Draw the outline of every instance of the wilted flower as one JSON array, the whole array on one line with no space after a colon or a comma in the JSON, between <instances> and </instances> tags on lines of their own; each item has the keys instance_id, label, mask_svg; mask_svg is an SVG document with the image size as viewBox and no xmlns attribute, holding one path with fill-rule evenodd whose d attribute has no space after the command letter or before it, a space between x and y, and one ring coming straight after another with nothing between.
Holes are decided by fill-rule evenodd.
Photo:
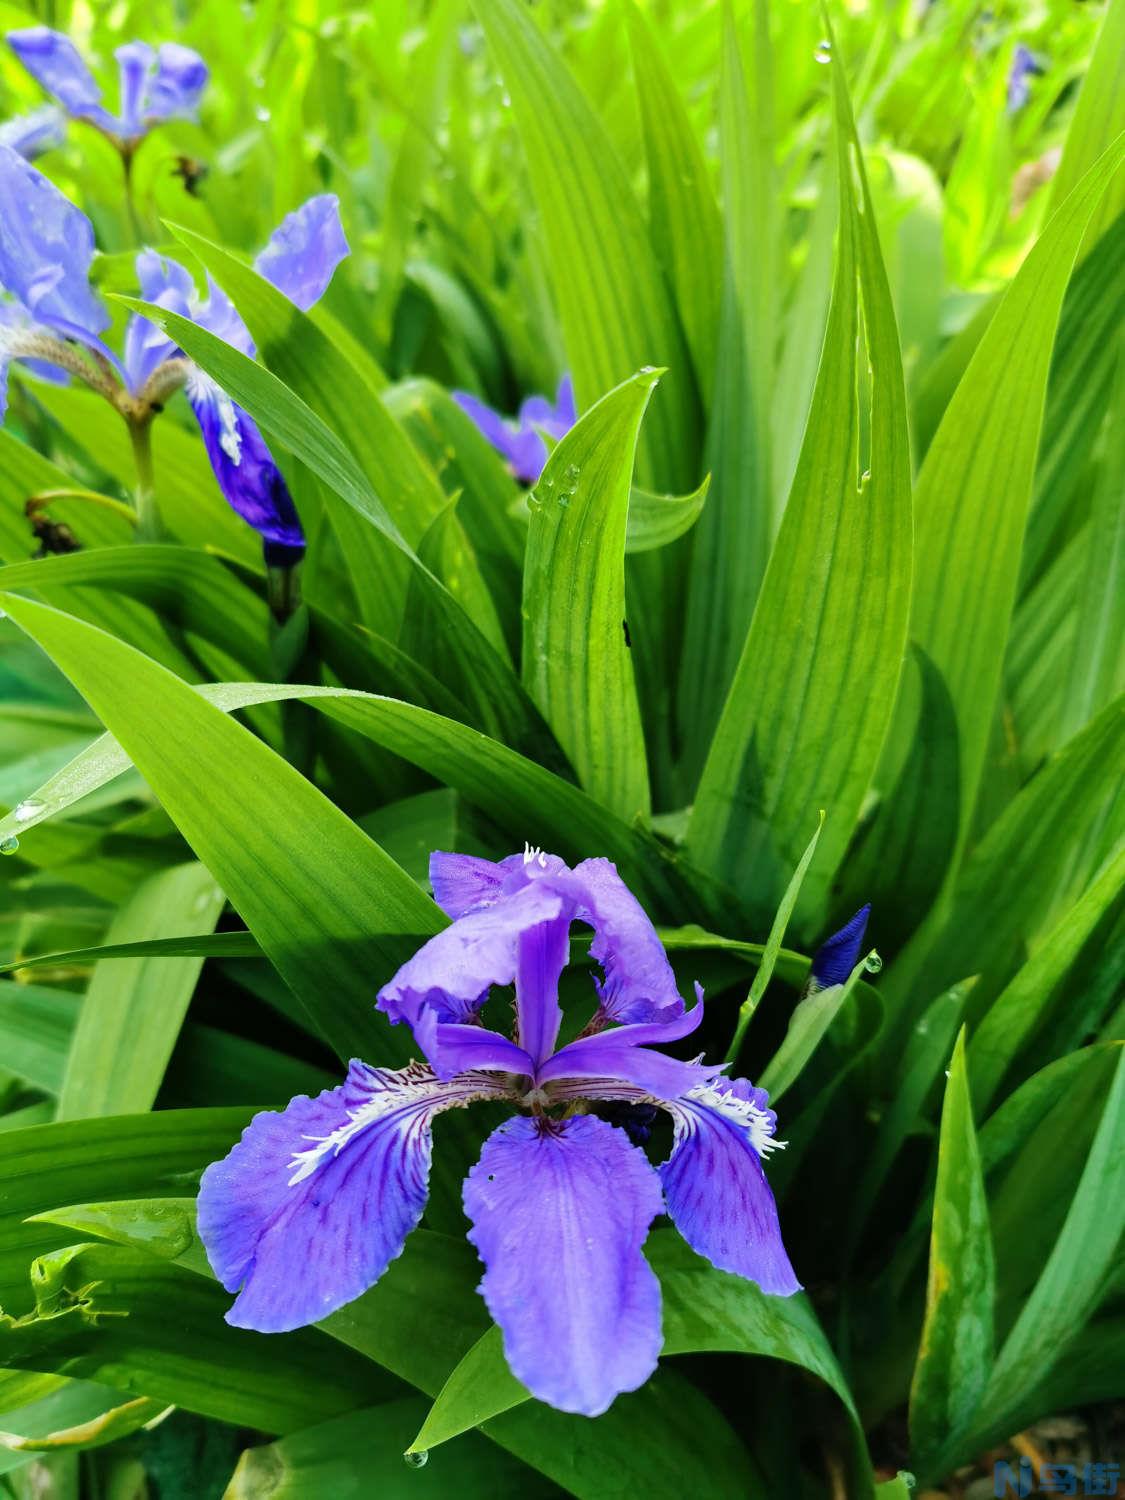
<instances>
[{"instance_id":1,"label":"wilted flower","mask_svg":"<svg viewBox=\"0 0 1125 1500\"><path fill-rule=\"evenodd\" d=\"M455 399L488 441L507 461L515 477L523 483L534 484L539 478L548 458L548 448L544 434L556 443L569 431L577 419L572 380L568 374L560 381L554 405L544 396L537 395L525 399L514 423L508 421L473 395L458 391L453 393Z\"/></svg>"},{"instance_id":2,"label":"wilted flower","mask_svg":"<svg viewBox=\"0 0 1125 1500\"><path fill-rule=\"evenodd\" d=\"M1027 104L1030 94L1030 78L1043 70L1030 50L1021 43L1016 46L1009 72L1007 86L1007 106L1009 114L1015 114Z\"/></svg>"},{"instance_id":3,"label":"wilted flower","mask_svg":"<svg viewBox=\"0 0 1125 1500\"><path fill-rule=\"evenodd\" d=\"M409 1023L426 1062L391 1071L352 1061L344 1085L256 1116L228 1156L205 1171L199 1198L199 1231L216 1274L228 1291L241 1290L226 1319L236 1325L275 1333L317 1321L361 1294L379 1279L423 1214L428 1191L433 1116L480 1099L507 1101L520 1112L490 1134L463 1188L469 1235L487 1269L479 1288L503 1334L508 1365L534 1395L564 1410L596 1415L653 1373L662 1344L660 1287L641 1251L652 1220L665 1211L691 1246L715 1265L782 1296L798 1291L761 1159L780 1144L765 1091L723 1077L721 1067L677 1060L652 1048L687 1036L702 1022L702 1000L687 1012L656 930L608 860L588 859L571 870L559 858L530 849L499 862L435 852L429 866L435 897L452 924L425 944L379 992L377 1005L392 1021ZM578 1039L557 1047L562 1014L557 989L575 920L594 928L590 954L602 969L595 1017ZM672 1116L675 1140L668 1160L655 1168L637 1143L657 1107ZM514 984L515 1029L511 1039L481 1022L492 987ZM635 1105L632 1135L612 1122Z\"/></svg>"},{"instance_id":4,"label":"wilted flower","mask_svg":"<svg viewBox=\"0 0 1125 1500\"><path fill-rule=\"evenodd\" d=\"M858 960L868 924L870 905L866 903L842 928L827 939L813 955L805 992L814 992L845 983Z\"/></svg>"},{"instance_id":5,"label":"wilted flower","mask_svg":"<svg viewBox=\"0 0 1125 1500\"><path fill-rule=\"evenodd\" d=\"M9 32L6 38L23 65L72 117L92 123L124 150L132 150L154 124L176 117L193 118L209 77L207 65L195 51L175 43L164 43L156 50L140 40L116 48L120 87L118 116L110 113L102 106L102 91L84 60L68 36L43 25Z\"/></svg>"},{"instance_id":6,"label":"wilted flower","mask_svg":"<svg viewBox=\"0 0 1125 1500\"><path fill-rule=\"evenodd\" d=\"M49 367L80 378L106 396L132 425L143 425L181 384L200 425L214 473L228 503L263 536L268 563L281 566L296 562L304 551L304 540L291 496L255 422L145 317L133 315L126 330L123 362L100 338L111 319L88 283L95 239L90 221L51 182L9 147L0 147L0 286L15 299L0 318L0 418L4 411L8 362L16 358L33 364L40 374ZM285 219L255 263L260 272L302 309L307 309L322 293L348 249L334 195L314 197ZM211 283L206 301L200 301L187 269L146 249L136 257L141 296L199 324L249 355L254 347L247 328L227 296ZM93 358L86 358L71 341L84 345Z\"/></svg>"},{"instance_id":7,"label":"wilted flower","mask_svg":"<svg viewBox=\"0 0 1125 1500\"><path fill-rule=\"evenodd\" d=\"M29 160L62 144L65 139L65 121L62 111L53 105L45 105L27 114L14 118L0 125L0 145L8 146Z\"/></svg>"}]
</instances>

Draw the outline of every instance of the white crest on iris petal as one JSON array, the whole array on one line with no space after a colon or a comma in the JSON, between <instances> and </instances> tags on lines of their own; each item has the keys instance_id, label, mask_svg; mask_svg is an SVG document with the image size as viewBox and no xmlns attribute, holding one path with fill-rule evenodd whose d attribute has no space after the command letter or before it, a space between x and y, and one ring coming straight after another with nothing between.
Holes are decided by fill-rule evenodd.
<instances>
[{"instance_id":1,"label":"white crest on iris petal","mask_svg":"<svg viewBox=\"0 0 1125 1500\"><path fill-rule=\"evenodd\" d=\"M193 403L206 402L213 406L219 418L219 445L235 467L239 466L241 460L242 438L233 401L214 380L197 366L192 365L185 384L188 396Z\"/></svg>"},{"instance_id":2,"label":"white crest on iris petal","mask_svg":"<svg viewBox=\"0 0 1125 1500\"><path fill-rule=\"evenodd\" d=\"M711 1082L696 1086L685 1095L685 1099L698 1103L747 1130L751 1147L761 1156L778 1149L784 1149L788 1142L776 1140L773 1134L775 1127L768 1112L760 1108L753 1100L739 1098L732 1092L722 1092Z\"/></svg>"},{"instance_id":3,"label":"white crest on iris petal","mask_svg":"<svg viewBox=\"0 0 1125 1500\"><path fill-rule=\"evenodd\" d=\"M531 846L526 840L523 855L523 862L525 867L534 862L538 863L541 868L547 868L547 856L540 846Z\"/></svg>"}]
</instances>

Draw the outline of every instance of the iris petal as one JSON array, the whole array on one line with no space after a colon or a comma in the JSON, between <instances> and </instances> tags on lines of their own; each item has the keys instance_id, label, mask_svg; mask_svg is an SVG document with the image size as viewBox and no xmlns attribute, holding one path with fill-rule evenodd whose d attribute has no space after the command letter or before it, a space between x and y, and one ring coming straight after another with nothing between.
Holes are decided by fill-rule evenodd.
<instances>
[{"instance_id":1,"label":"iris petal","mask_svg":"<svg viewBox=\"0 0 1125 1500\"><path fill-rule=\"evenodd\" d=\"M155 72L150 77L144 105L145 122L178 117L193 118L209 78L209 70L200 55L191 49L176 43L164 43L158 49Z\"/></svg>"},{"instance_id":2,"label":"iris petal","mask_svg":"<svg viewBox=\"0 0 1125 1500\"><path fill-rule=\"evenodd\" d=\"M199 1232L214 1272L229 1293L242 1288L227 1316L228 1323L265 1332L285 1331L319 1320L365 1291L381 1276L421 1217L427 1196L431 1153L430 1121L435 1113L496 1092L489 1080L470 1077L444 1085L420 1064L398 1071L374 1069L353 1060L345 1083L314 1098L298 1096L282 1111L257 1114L227 1157L203 1173L198 1205Z\"/></svg>"},{"instance_id":3,"label":"iris petal","mask_svg":"<svg viewBox=\"0 0 1125 1500\"><path fill-rule=\"evenodd\" d=\"M153 63L154 55L151 47L140 41L133 41L116 48L114 55L119 67L121 123L123 135L130 139L143 133L143 109L148 75Z\"/></svg>"},{"instance_id":4,"label":"iris petal","mask_svg":"<svg viewBox=\"0 0 1125 1500\"><path fill-rule=\"evenodd\" d=\"M624 1133L590 1115L549 1123L524 1117L511 1120L491 1134L465 1184L464 1207L474 1226L468 1233L487 1269L479 1288L503 1333L505 1353L513 1374L537 1397L562 1410L595 1416L605 1411L618 1394L638 1388L654 1371L662 1342L659 1284L641 1252L651 1222L662 1208L658 1178L641 1150L631 1145Z\"/></svg>"},{"instance_id":5,"label":"iris petal","mask_svg":"<svg viewBox=\"0 0 1125 1500\"><path fill-rule=\"evenodd\" d=\"M113 128L118 124L101 106L102 93L88 66L68 36L45 26L35 26L8 32L7 39L22 64L45 89L57 98L71 115L93 120L104 128Z\"/></svg>"},{"instance_id":6,"label":"iris petal","mask_svg":"<svg viewBox=\"0 0 1125 1500\"><path fill-rule=\"evenodd\" d=\"M311 198L284 219L255 261L255 268L302 311L307 311L324 293L338 264L349 254L349 246L341 224L338 198L330 193Z\"/></svg>"},{"instance_id":7,"label":"iris petal","mask_svg":"<svg viewBox=\"0 0 1125 1500\"><path fill-rule=\"evenodd\" d=\"M659 1170L669 1214L688 1245L718 1268L753 1280L768 1294L789 1295L801 1289L783 1244L775 1201L762 1166L762 1155L772 1147L776 1120L764 1092L743 1080L719 1079L675 1101L660 1101L675 1123L675 1143L671 1156Z\"/></svg>"}]
</instances>

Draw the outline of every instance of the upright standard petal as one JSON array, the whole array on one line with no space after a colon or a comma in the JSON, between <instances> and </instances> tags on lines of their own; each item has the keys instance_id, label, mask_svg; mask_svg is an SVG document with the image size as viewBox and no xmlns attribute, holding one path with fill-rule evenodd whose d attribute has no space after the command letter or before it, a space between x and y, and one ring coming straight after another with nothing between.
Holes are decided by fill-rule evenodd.
<instances>
[{"instance_id":1,"label":"upright standard petal","mask_svg":"<svg viewBox=\"0 0 1125 1500\"><path fill-rule=\"evenodd\" d=\"M190 273L176 262L147 247L138 254L135 264L141 296L145 301L157 304L190 319L195 289ZM177 346L160 328L139 314L132 314L127 326L125 338L124 365L130 390L137 393L160 364L179 353Z\"/></svg>"},{"instance_id":2,"label":"upright standard petal","mask_svg":"<svg viewBox=\"0 0 1125 1500\"><path fill-rule=\"evenodd\" d=\"M775 1201L762 1167L762 1156L779 1145L774 1139L776 1120L765 1093L743 1080L716 1079L675 1101L659 1101L674 1120L674 1149L659 1171L669 1215L688 1244L718 1268L753 1280L768 1294L789 1295L801 1289L783 1245Z\"/></svg>"},{"instance_id":3,"label":"upright standard petal","mask_svg":"<svg viewBox=\"0 0 1125 1500\"><path fill-rule=\"evenodd\" d=\"M23 65L49 93L55 96L71 115L92 120L110 130L118 123L101 107L102 93L89 68L68 36L45 26L35 26L8 32L7 40Z\"/></svg>"},{"instance_id":4,"label":"upright standard petal","mask_svg":"<svg viewBox=\"0 0 1125 1500\"><path fill-rule=\"evenodd\" d=\"M275 556L275 561L295 563L303 555L305 542L296 509L284 480L254 420L225 394L211 378L192 366L185 389L200 426L209 459L223 495L234 510L260 534L266 544L284 550Z\"/></svg>"},{"instance_id":5,"label":"upright standard petal","mask_svg":"<svg viewBox=\"0 0 1125 1500\"><path fill-rule=\"evenodd\" d=\"M45 105L25 115L14 118L0 125L0 145L8 146L29 160L62 144L66 135L65 118L61 110L52 105Z\"/></svg>"},{"instance_id":6,"label":"upright standard petal","mask_svg":"<svg viewBox=\"0 0 1125 1500\"><path fill-rule=\"evenodd\" d=\"M569 959L569 917L565 914L526 929L519 938L515 985L518 1041L527 1052L537 1070L551 1056L557 1040L562 1017L558 994L559 979Z\"/></svg>"},{"instance_id":7,"label":"upright standard petal","mask_svg":"<svg viewBox=\"0 0 1125 1500\"><path fill-rule=\"evenodd\" d=\"M445 915L454 920L493 904L502 892L505 872L503 864L475 856L433 850L429 862L429 876L435 901Z\"/></svg>"},{"instance_id":8,"label":"upright standard petal","mask_svg":"<svg viewBox=\"0 0 1125 1500\"><path fill-rule=\"evenodd\" d=\"M361 1294L378 1280L422 1215L427 1195L431 1153L430 1121L438 1111L492 1096L493 1086L487 1079L469 1077L444 1085L418 1063L399 1071L379 1070L353 1060L345 1083L314 1098L298 1096L282 1111L257 1114L227 1157L204 1171L198 1202L198 1229L213 1270L228 1292L242 1290L227 1316L228 1323L265 1332L286 1331L319 1320Z\"/></svg>"},{"instance_id":9,"label":"upright standard petal","mask_svg":"<svg viewBox=\"0 0 1125 1500\"><path fill-rule=\"evenodd\" d=\"M139 137L144 131L143 119L147 82L154 56L152 48L142 40L119 45L114 54L119 69L120 93L119 103L121 132L125 138Z\"/></svg>"},{"instance_id":10,"label":"upright standard petal","mask_svg":"<svg viewBox=\"0 0 1125 1500\"><path fill-rule=\"evenodd\" d=\"M441 1022L467 1022L477 1014L493 986L512 984L516 977L520 936L526 930L559 917L563 907L562 898L538 882L495 905L466 915L427 941L379 992L376 1005L394 1022L407 1021L416 1031L419 1019L426 1011Z\"/></svg>"},{"instance_id":11,"label":"upright standard petal","mask_svg":"<svg viewBox=\"0 0 1125 1500\"><path fill-rule=\"evenodd\" d=\"M303 311L307 311L324 293L338 264L349 254L349 246L341 224L338 198L330 193L312 198L285 218L255 261L255 269Z\"/></svg>"},{"instance_id":12,"label":"upright standard petal","mask_svg":"<svg viewBox=\"0 0 1125 1500\"><path fill-rule=\"evenodd\" d=\"M807 986L811 990L818 990L845 983L858 959L865 935L870 911L870 904L863 906L842 928L827 939L815 953L811 963Z\"/></svg>"},{"instance_id":13,"label":"upright standard petal","mask_svg":"<svg viewBox=\"0 0 1125 1500\"><path fill-rule=\"evenodd\" d=\"M143 109L144 123L178 117L193 118L209 79L209 70L202 57L194 50L176 43L163 43L158 50L155 70L150 74Z\"/></svg>"},{"instance_id":14,"label":"upright standard petal","mask_svg":"<svg viewBox=\"0 0 1125 1500\"><path fill-rule=\"evenodd\" d=\"M464 1207L473 1224L469 1235L487 1269L479 1288L503 1335L505 1352L512 1373L537 1397L562 1410L595 1416L605 1411L618 1394L638 1388L654 1371L662 1343L659 1284L641 1252L650 1224L662 1208L659 1181L644 1154L620 1131L591 1115L554 1122L523 1117L506 1122L489 1137L465 1184Z\"/></svg>"},{"instance_id":15,"label":"upright standard petal","mask_svg":"<svg viewBox=\"0 0 1125 1500\"><path fill-rule=\"evenodd\" d=\"M83 342L101 347L96 336L109 325L110 318L89 287L89 271L94 253L94 231L89 219L40 172L10 147L0 145L0 285L18 298L36 321Z\"/></svg>"},{"instance_id":16,"label":"upright standard petal","mask_svg":"<svg viewBox=\"0 0 1125 1500\"><path fill-rule=\"evenodd\" d=\"M684 1014L684 1004L663 945L649 917L619 875L614 864L606 858L592 858L581 862L572 871L569 884L575 895L577 919L591 925L596 933L589 952L604 970L604 983L598 988L603 1012L610 1020L621 1023L674 1021Z\"/></svg>"}]
</instances>

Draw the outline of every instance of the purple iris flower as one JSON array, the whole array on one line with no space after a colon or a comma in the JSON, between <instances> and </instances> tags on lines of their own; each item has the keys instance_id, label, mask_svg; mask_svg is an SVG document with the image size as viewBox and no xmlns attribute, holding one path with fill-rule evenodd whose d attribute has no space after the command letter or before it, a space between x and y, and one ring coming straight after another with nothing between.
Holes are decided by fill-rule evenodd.
<instances>
[{"instance_id":1,"label":"purple iris flower","mask_svg":"<svg viewBox=\"0 0 1125 1500\"><path fill-rule=\"evenodd\" d=\"M122 147L134 149L152 125L176 117L193 118L209 77L208 67L195 51L175 43L164 43L156 50L138 40L121 46L115 52L120 81L119 114L115 116L102 107L102 92L85 61L68 36L43 25L9 32L6 38L23 65L72 117L92 123Z\"/></svg>"},{"instance_id":2,"label":"purple iris flower","mask_svg":"<svg viewBox=\"0 0 1125 1500\"><path fill-rule=\"evenodd\" d=\"M529 486L537 482L547 461L548 449L544 434L557 443L578 420L571 376L565 375L560 382L554 405L545 396L535 395L524 400L515 423L509 422L473 395L459 391L453 392L454 398L488 441L507 461L515 477Z\"/></svg>"},{"instance_id":3,"label":"purple iris flower","mask_svg":"<svg viewBox=\"0 0 1125 1500\"><path fill-rule=\"evenodd\" d=\"M814 992L845 983L858 960L868 924L870 905L866 903L844 926L825 941L813 956L805 992Z\"/></svg>"},{"instance_id":4,"label":"purple iris flower","mask_svg":"<svg viewBox=\"0 0 1125 1500\"><path fill-rule=\"evenodd\" d=\"M0 125L0 144L8 146L29 160L61 145L65 139L65 121L62 111L53 105L45 105L27 114L14 118Z\"/></svg>"},{"instance_id":5,"label":"purple iris flower","mask_svg":"<svg viewBox=\"0 0 1125 1500\"><path fill-rule=\"evenodd\" d=\"M470 1238L486 1268L480 1290L502 1333L509 1366L534 1396L566 1411L595 1415L652 1375L662 1344L660 1287L641 1250L653 1218L666 1211L691 1247L715 1265L780 1296L800 1290L783 1242L762 1158L779 1145L765 1092L710 1065L673 1059L653 1046L684 1038L701 1023L702 1001L687 1011L656 930L609 860L595 857L570 868L558 857L530 849L496 863L465 855L435 852L429 867L435 898L452 923L420 949L379 992L377 1006L395 1023L409 1024L425 1060L393 1072L352 1061L344 1085L254 1118L230 1154L202 1175L198 1228L216 1276L237 1298L226 1318L233 1325L277 1333L320 1320L376 1283L423 1215L428 1191L433 1116L481 1100L505 1100L520 1111L489 1136L463 1187ZM578 1038L559 1048L559 986L575 921L593 928L591 956L602 970L595 1016ZM514 984L515 1028L511 1037L489 1028L480 1015L493 987ZM654 1167L638 1143L657 1108L672 1116L672 1154ZM631 1106L642 1134L612 1124Z\"/></svg>"},{"instance_id":6,"label":"purple iris flower","mask_svg":"<svg viewBox=\"0 0 1125 1500\"><path fill-rule=\"evenodd\" d=\"M111 318L90 287L89 274L95 249L91 221L53 185L10 147L0 146L0 287L14 299L0 310L0 420L4 412L8 363L21 358L43 373L47 366L77 376L101 390L131 421L144 421L177 387L184 385L220 488L229 503L263 537L267 564L292 565L304 554L304 538L292 499L257 425L155 325L140 315L131 318L126 331L123 363L101 340ZM319 298L348 249L335 195L320 195L287 216L255 263L262 274L304 311ZM207 299L200 302L190 273L178 263L145 249L136 260L141 296L197 323L250 356L255 350L248 330L228 297L211 282ZM85 361L68 341L78 341L93 352L94 363Z\"/></svg>"},{"instance_id":7,"label":"purple iris flower","mask_svg":"<svg viewBox=\"0 0 1125 1500\"><path fill-rule=\"evenodd\" d=\"M1016 46L1009 72L1007 84L1007 108L1009 114L1014 114L1026 105L1030 96L1030 77L1043 71L1030 50L1021 43Z\"/></svg>"}]
</instances>

